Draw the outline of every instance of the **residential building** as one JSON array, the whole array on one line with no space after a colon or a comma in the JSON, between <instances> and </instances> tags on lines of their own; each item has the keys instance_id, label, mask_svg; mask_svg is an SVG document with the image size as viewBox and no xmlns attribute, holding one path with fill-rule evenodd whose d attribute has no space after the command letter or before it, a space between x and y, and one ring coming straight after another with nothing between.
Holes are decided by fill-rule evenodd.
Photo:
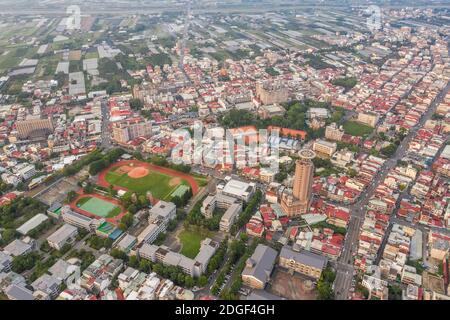
<instances>
[{"instance_id":1,"label":"residential building","mask_svg":"<svg viewBox=\"0 0 450 320\"><path fill-rule=\"evenodd\" d=\"M363 278L361 285L368 289L369 293L369 298L370 300L373 296L381 300L387 300L388 298L388 282L384 280L381 280L380 277L374 276L364 275Z\"/></svg>"},{"instance_id":2,"label":"residential building","mask_svg":"<svg viewBox=\"0 0 450 320\"><path fill-rule=\"evenodd\" d=\"M32 164L25 163L17 165L14 169L14 172L21 180L25 181L31 178L36 175L37 172L34 165Z\"/></svg>"},{"instance_id":3,"label":"residential building","mask_svg":"<svg viewBox=\"0 0 450 320\"><path fill-rule=\"evenodd\" d=\"M264 183L269 184L273 182L275 178L276 174L274 171L268 168L261 168L259 172L259 180Z\"/></svg>"},{"instance_id":4,"label":"residential building","mask_svg":"<svg viewBox=\"0 0 450 320\"><path fill-rule=\"evenodd\" d=\"M275 83L273 82L266 81L264 82L257 83L256 88L256 95L264 105L271 105L277 103L283 103L288 101L289 94L287 86L286 86L280 82Z\"/></svg>"},{"instance_id":5,"label":"residential building","mask_svg":"<svg viewBox=\"0 0 450 320\"><path fill-rule=\"evenodd\" d=\"M328 125L325 130L325 138L329 140L336 141L342 141L342 138L344 134L344 130L341 128L337 127L336 123L331 123L333 124Z\"/></svg>"},{"instance_id":6,"label":"residential building","mask_svg":"<svg viewBox=\"0 0 450 320\"><path fill-rule=\"evenodd\" d=\"M48 274L62 282L67 280L68 279L70 275L75 274L80 271L80 266L79 266L75 264L71 264L62 259L59 259L55 264L48 269Z\"/></svg>"},{"instance_id":7,"label":"residential building","mask_svg":"<svg viewBox=\"0 0 450 320\"><path fill-rule=\"evenodd\" d=\"M430 241L430 248L431 246L430 255L431 257L437 260L442 261L448 257L448 255L450 247L450 241L446 239L444 239L437 238L432 240L434 241Z\"/></svg>"},{"instance_id":8,"label":"residential building","mask_svg":"<svg viewBox=\"0 0 450 320\"><path fill-rule=\"evenodd\" d=\"M81 287L85 289L89 292L95 293L99 293L109 287L110 284L114 277L119 274L123 267L123 261L119 259L115 259L107 254L104 254L99 257L90 265L83 272L81 277L80 282Z\"/></svg>"},{"instance_id":9,"label":"residential building","mask_svg":"<svg viewBox=\"0 0 450 320\"><path fill-rule=\"evenodd\" d=\"M44 274L33 282L31 285L35 291L34 294L35 298L36 296L36 291L40 291L42 297L47 297L50 299L55 299L59 294L61 287L62 281L54 277L47 274Z\"/></svg>"},{"instance_id":10,"label":"residential building","mask_svg":"<svg viewBox=\"0 0 450 320\"><path fill-rule=\"evenodd\" d=\"M4 272L6 273L10 271L12 266L12 260L13 260L12 256L4 252L0 251L0 273Z\"/></svg>"},{"instance_id":11,"label":"residential building","mask_svg":"<svg viewBox=\"0 0 450 320\"><path fill-rule=\"evenodd\" d=\"M136 138L141 137L147 138L151 136L152 131L152 127L151 123L141 118L131 118L133 119L128 119L120 121L114 123L112 129L112 139L119 144L126 144L130 141Z\"/></svg>"},{"instance_id":12,"label":"residential building","mask_svg":"<svg viewBox=\"0 0 450 320\"><path fill-rule=\"evenodd\" d=\"M6 288L5 293L9 300L16 300L21 301L34 300L33 292L25 287L24 285L18 284L13 284Z\"/></svg>"},{"instance_id":13,"label":"residential building","mask_svg":"<svg viewBox=\"0 0 450 320\"><path fill-rule=\"evenodd\" d=\"M404 265L403 270L401 275L401 279L402 283L415 285L417 286L421 286L422 284L422 276L418 274L416 268L408 265Z\"/></svg>"},{"instance_id":14,"label":"residential building","mask_svg":"<svg viewBox=\"0 0 450 320\"><path fill-rule=\"evenodd\" d=\"M402 300L419 300L420 295L421 296L420 292L421 294L422 289L417 286L410 284L409 285L408 283L407 288L402 291Z\"/></svg>"}]
</instances>

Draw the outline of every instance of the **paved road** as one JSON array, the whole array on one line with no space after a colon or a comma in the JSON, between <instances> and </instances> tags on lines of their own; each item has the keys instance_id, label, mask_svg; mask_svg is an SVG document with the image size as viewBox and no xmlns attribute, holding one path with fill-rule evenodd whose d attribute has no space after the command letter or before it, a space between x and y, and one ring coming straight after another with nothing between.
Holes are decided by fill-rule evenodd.
<instances>
[{"instance_id":1,"label":"paved road","mask_svg":"<svg viewBox=\"0 0 450 320\"><path fill-rule=\"evenodd\" d=\"M103 100L101 103L102 123L102 127L101 144L104 150L107 150L111 148L111 133L109 127L109 115L107 101Z\"/></svg>"},{"instance_id":2,"label":"paved road","mask_svg":"<svg viewBox=\"0 0 450 320\"><path fill-rule=\"evenodd\" d=\"M410 130L408 134L401 143L397 149L396 153L388 160L384 164L381 169L375 177L372 183L361 195L359 201L350 207L351 217L342 254L338 261L337 267L337 274L335 282L335 287L336 299L340 300L344 300L348 299L353 276L352 255L357 249L359 232L362 225L365 213L365 208L369 200L374 194L377 187L385 178L391 169L395 167L398 160L404 157L411 141L415 136L418 130L424 126L425 122L431 118L440 102L441 102L450 89L449 83L434 100L417 125ZM350 269L352 272L347 273Z\"/></svg>"}]
</instances>

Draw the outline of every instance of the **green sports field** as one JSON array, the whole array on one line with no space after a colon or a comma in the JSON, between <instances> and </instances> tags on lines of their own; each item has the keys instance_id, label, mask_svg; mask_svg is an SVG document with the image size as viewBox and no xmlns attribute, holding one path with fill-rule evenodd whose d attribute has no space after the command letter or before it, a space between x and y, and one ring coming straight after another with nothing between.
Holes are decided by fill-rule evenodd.
<instances>
[{"instance_id":1,"label":"green sports field","mask_svg":"<svg viewBox=\"0 0 450 320\"><path fill-rule=\"evenodd\" d=\"M152 192L153 196L158 199L168 199L172 192L176 190L179 185L171 186L170 182L174 177L162 174L158 172L151 171L147 176L140 178L132 178L127 175L129 174L121 174L114 171L114 169L108 172L105 177L106 181L112 185L122 187L137 193L144 194L148 191ZM182 185L189 185L186 181L182 180Z\"/></svg>"},{"instance_id":2,"label":"green sports field","mask_svg":"<svg viewBox=\"0 0 450 320\"><path fill-rule=\"evenodd\" d=\"M120 207L110 202L94 197L84 197L77 202L77 207L94 215L105 218L109 218L117 216L122 211Z\"/></svg>"},{"instance_id":3,"label":"green sports field","mask_svg":"<svg viewBox=\"0 0 450 320\"><path fill-rule=\"evenodd\" d=\"M345 133L354 136L364 136L370 134L374 130L372 127L353 121L348 121L343 124L343 126Z\"/></svg>"}]
</instances>

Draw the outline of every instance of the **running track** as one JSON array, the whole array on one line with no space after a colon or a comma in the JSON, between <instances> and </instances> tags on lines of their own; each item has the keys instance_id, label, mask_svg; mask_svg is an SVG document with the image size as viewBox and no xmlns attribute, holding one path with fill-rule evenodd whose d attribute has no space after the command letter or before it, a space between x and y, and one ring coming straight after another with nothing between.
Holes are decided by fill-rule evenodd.
<instances>
[{"instance_id":1,"label":"running track","mask_svg":"<svg viewBox=\"0 0 450 320\"><path fill-rule=\"evenodd\" d=\"M131 164L135 166L141 166L153 171L173 177L178 177L188 182L191 186L193 195L197 194L199 190L198 184L192 176L172 169L158 166L149 163L143 162L136 160L124 160L111 165L100 173L98 177L98 183L100 186L108 188L110 184L106 179L106 175L111 169L122 166ZM115 186L113 187L117 190L121 190L130 191L123 187Z\"/></svg>"},{"instance_id":2,"label":"running track","mask_svg":"<svg viewBox=\"0 0 450 320\"><path fill-rule=\"evenodd\" d=\"M123 206L118 200L101 195L96 193L92 194L84 194L82 189L79 192L79 196L73 201L69 204L72 210L88 217L98 219L103 218L100 216L98 216L80 208L76 205L79 200L86 197L95 197L114 204L115 205L122 209L121 213L114 217L110 218L104 218L106 221L111 223L117 226L120 222L121 218L127 213Z\"/></svg>"}]
</instances>

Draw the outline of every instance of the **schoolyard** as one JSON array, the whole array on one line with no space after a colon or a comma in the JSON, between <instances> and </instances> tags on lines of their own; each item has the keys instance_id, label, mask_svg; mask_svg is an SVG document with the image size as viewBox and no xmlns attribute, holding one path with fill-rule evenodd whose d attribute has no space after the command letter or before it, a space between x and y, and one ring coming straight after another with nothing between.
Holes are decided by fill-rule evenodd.
<instances>
[{"instance_id":1,"label":"schoolyard","mask_svg":"<svg viewBox=\"0 0 450 320\"><path fill-rule=\"evenodd\" d=\"M155 199L170 200L170 198L181 185L190 186L194 195L198 192L199 186L196 180L193 176L170 169L153 165L148 163L135 160L117 162L99 174L98 184L104 187L108 187L112 184L115 189L135 192L141 194L146 194L149 190Z\"/></svg>"}]
</instances>

